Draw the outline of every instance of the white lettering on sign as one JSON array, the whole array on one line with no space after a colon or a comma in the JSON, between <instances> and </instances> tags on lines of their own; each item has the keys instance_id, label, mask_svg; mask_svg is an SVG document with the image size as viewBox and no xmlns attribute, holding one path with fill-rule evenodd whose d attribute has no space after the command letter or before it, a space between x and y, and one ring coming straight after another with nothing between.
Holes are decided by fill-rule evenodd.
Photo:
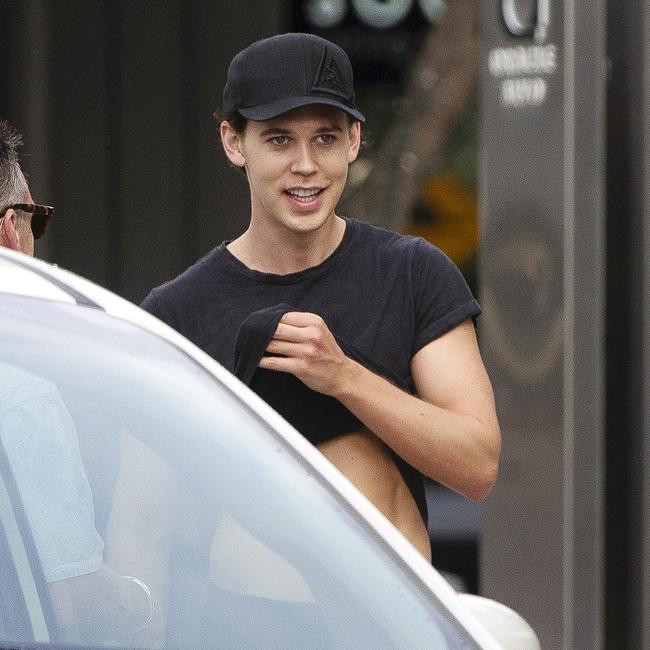
<instances>
[{"instance_id":1,"label":"white lettering on sign","mask_svg":"<svg viewBox=\"0 0 650 650\"><path fill-rule=\"evenodd\" d=\"M548 83L547 78L555 73L558 67L558 59L557 46L553 44L543 45L537 45L495 48L489 52L487 63L489 72L492 77L500 80L500 101L503 106L520 108L540 106L545 101L548 91Z\"/></svg>"},{"instance_id":2,"label":"white lettering on sign","mask_svg":"<svg viewBox=\"0 0 650 650\"><path fill-rule=\"evenodd\" d=\"M496 48L491 51L488 58L488 67L491 74L496 77L526 74L552 74L557 68L556 45L550 44L545 46L539 46L503 48Z\"/></svg>"},{"instance_id":3,"label":"white lettering on sign","mask_svg":"<svg viewBox=\"0 0 650 650\"><path fill-rule=\"evenodd\" d=\"M542 104L546 96L547 88L545 80L539 77L532 78L522 77L503 80L501 87L501 96L500 98L502 105L514 107L533 106L538 106Z\"/></svg>"}]
</instances>

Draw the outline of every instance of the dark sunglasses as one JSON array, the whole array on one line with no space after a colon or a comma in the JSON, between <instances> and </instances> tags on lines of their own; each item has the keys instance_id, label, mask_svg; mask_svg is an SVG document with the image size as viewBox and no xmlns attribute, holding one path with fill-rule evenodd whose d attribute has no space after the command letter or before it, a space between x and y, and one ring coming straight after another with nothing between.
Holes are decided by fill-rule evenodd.
<instances>
[{"instance_id":1,"label":"dark sunglasses","mask_svg":"<svg viewBox=\"0 0 650 650\"><path fill-rule=\"evenodd\" d=\"M35 240L43 236L46 230L50 218L54 213L54 207L36 204L22 204L22 203L9 206L1 213L0 218L4 217L7 210L12 209L16 209L32 214L31 225L31 229Z\"/></svg>"}]
</instances>

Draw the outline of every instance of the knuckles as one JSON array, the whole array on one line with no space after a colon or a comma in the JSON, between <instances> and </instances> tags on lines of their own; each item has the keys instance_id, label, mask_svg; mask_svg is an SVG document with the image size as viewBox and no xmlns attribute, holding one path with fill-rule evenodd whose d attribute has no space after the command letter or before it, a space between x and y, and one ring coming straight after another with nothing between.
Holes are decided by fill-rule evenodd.
<instances>
[{"instance_id":1,"label":"knuckles","mask_svg":"<svg viewBox=\"0 0 650 650\"><path fill-rule=\"evenodd\" d=\"M307 360L312 361L319 359L319 350L320 350L319 346L313 343L305 345L304 356Z\"/></svg>"},{"instance_id":2,"label":"knuckles","mask_svg":"<svg viewBox=\"0 0 650 650\"><path fill-rule=\"evenodd\" d=\"M307 342L311 347L316 348L323 348L325 341L325 332L321 330L317 329L313 329L308 332L307 338Z\"/></svg>"}]
</instances>

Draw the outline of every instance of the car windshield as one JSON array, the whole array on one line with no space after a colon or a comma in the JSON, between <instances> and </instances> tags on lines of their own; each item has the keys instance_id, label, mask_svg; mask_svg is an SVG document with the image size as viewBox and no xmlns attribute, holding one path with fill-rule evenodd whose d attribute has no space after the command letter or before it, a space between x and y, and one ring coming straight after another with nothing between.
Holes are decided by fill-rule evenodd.
<instances>
[{"instance_id":1,"label":"car windshield","mask_svg":"<svg viewBox=\"0 0 650 650\"><path fill-rule=\"evenodd\" d=\"M392 550L282 438L245 403L181 350L147 331L92 308L0 294L3 332L0 341L0 420L3 448L0 464L7 497L1 499L3 532L0 542L14 559L12 569L0 567L15 591L1 599L0 639L6 642L46 641L114 647L298 647L321 648L360 647L477 647L439 601L414 578ZM24 621L11 612L19 598L24 600ZM30 562L19 564L17 546L23 549Z\"/></svg>"}]
</instances>

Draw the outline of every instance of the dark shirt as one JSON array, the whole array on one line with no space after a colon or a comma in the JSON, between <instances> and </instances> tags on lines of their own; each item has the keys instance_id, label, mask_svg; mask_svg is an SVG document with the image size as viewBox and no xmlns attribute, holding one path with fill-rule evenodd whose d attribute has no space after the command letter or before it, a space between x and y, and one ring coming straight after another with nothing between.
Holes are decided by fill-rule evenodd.
<instances>
[{"instance_id":1,"label":"dark shirt","mask_svg":"<svg viewBox=\"0 0 650 650\"><path fill-rule=\"evenodd\" d=\"M349 355L406 390L413 391L410 363L414 355L427 344L466 320L478 316L480 309L459 270L442 252L421 238L400 235L347 217L343 240L333 253L319 265L292 274L278 275L251 270L229 252L225 241L175 279L151 291L141 306L186 336L232 372L236 370L236 341L243 323L254 313L275 308L283 304L296 311L312 312L320 316ZM329 430L322 413L335 412L341 405L332 398L310 391L295 378L280 377L283 373L269 373L263 381L267 388L266 400L314 444L361 427L352 414L337 410L343 421ZM419 473L399 459L398 464L426 520L422 482ZM314 428L305 424L311 410L301 407L299 392L310 395L325 426ZM244 366L251 368L255 338L255 329L244 344Z\"/></svg>"},{"instance_id":2,"label":"dark shirt","mask_svg":"<svg viewBox=\"0 0 650 650\"><path fill-rule=\"evenodd\" d=\"M280 304L254 312L241 325L235 345L235 375L250 387L314 444L319 444L339 435L360 430L364 424L336 399L312 390L296 377L289 373L277 372L257 367L261 360L282 316L288 312L297 310L289 304ZM379 366L349 343L336 336L337 344L347 356L362 364L372 371L388 379L401 388L408 389L387 369Z\"/></svg>"}]
</instances>

